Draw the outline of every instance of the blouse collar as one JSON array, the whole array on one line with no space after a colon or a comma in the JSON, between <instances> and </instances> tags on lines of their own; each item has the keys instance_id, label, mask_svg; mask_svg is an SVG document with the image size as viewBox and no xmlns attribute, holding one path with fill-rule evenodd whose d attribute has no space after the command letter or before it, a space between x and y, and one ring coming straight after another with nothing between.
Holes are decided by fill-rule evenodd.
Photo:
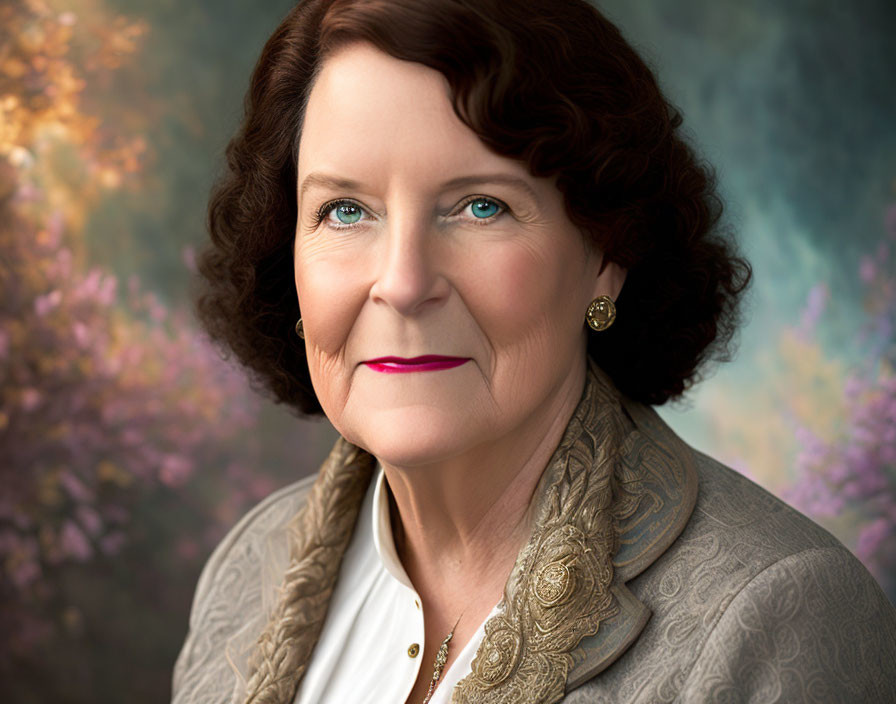
<instances>
[{"instance_id":1,"label":"blouse collar","mask_svg":"<svg viewBox=\"0 0 896 704\"><path fill-rule=\"evenodd\" d=\"M376 551L386 571L401 584L413 591L415 590L397 554L391 523L388 493L388 487L382 466L377 463L374 476L374 489L372 518L373 526L373 540Z\"/></svg>"}]
</instances>

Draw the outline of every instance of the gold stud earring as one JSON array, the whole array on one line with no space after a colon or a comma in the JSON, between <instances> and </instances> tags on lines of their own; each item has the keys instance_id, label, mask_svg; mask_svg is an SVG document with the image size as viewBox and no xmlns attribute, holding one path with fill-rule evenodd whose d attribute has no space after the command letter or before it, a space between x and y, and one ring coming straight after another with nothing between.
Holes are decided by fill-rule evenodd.
<instances>
[{"instance_id":1,"label":"gold stud earring","mask_svg":"<svg viewBox=\"0 0 896 704\"><path fill-rule=\"evenodd\" d=\"M588 307L586 314L586 320L589 326L594 330L599 332L605 330L611 326L615 320L616 316L616 308L614 302L609 296L601 295L593 300Z\"/></svg>"},{"instance_id":2,"label":"gold stud earring","mask_svg":"<svg viewBox=\"0 0 896 704\"><path fill-rule=\"evenodd\" d=\"M303 322L301 318L299 318L295 326L295 331L298 337L302 339L305 338L303 326Z\"/></svg>"}]
</instances>

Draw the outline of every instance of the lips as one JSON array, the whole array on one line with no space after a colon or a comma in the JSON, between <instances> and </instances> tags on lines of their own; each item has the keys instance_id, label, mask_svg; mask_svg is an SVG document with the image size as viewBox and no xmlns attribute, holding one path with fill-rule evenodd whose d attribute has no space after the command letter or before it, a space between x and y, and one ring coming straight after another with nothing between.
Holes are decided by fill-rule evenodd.
<instances>
[{"instance_id":1,"label":"lips","mask_svg":"<svg viewBox=\"0 0 896 704\"><path fill-rule=\"evenodd\" d=\"M380 373L403 373L444 370L459 366L467 362L469 358L454 357L438 355L423 355L411 358L405 358L394 356L388 356L367 360L363 363L369 368Z\"/></svg>"}]
</instances>

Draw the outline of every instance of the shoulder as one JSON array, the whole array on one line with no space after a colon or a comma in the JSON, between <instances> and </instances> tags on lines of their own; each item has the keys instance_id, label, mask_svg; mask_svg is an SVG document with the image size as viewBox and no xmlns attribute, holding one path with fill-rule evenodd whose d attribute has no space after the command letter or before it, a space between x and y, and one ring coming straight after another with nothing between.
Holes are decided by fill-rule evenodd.
<instances>
[{"instance_id":1,"label":"shoulder","mask_svg":"<svg viewBox=\"0 0 896 704\"><path fill-rule=\"evenodd\" d=\"M826 547L844 548L833 535L803 514L741 474L703 453L691 449L695 457L699 486L696 506L683 536L687 540L693 541L702 538L719 541L734 550L744 562L744 569L757 569L761 564L807 548ZM679 543L677 549L687 547Z\"/></svg>"},{"instance_id":2,"label":"shoulder","mask_svg":"<svg viewBox=\"0 0 896 704\"><path fill-rule=\"evenodd\" d=\"M566 701L646 702L665 701L888 701L896 698L896 669L886 663L896 662L896 611L863 565L829 532L743 476L706 455L693 451L699 483L696 505L680 536L646 569L626 585L653 613L640 636L613 666L571 693Z\"/></svg>"},{"instance_id":3,"label":"shoulder","mask_svg":"<svg viewBox=\"0 0 896 704\"><path fill-rule=\"evenodd\" d=\"M188 633L176 662L173 675L173 702L179 704L230 701L233 693L240 685L240 668L228 664L228 651L242 650L254 644L255 632L262 623L282 567L288 558L287 525L302 507L316 477L312 476L289 485L271 494L254 507L230 530L216 547L203 568L194 595L190 616Z\"/></svg>"},{"instance_id":4,"label":"shoulder","mask_svg":"<svg viewBox=\"0 0 896 704\"><path fill-rule=\"evenodd\" d=\"M701 453L696 453L701 487L691 525L671 562L678 560L697 577L694 586L706 596L693 592L686 606L695 615L711 618L681 692L684 701L719 701L739 692L762 692L767 701L884 701L896 698L896 611L865 567L829 532L740 474Z\"/></svg>"},{"instance_id":5,"label":"shoulder","mask_svg":"<svg viewBox=\"0 0 896 704\"><path fill-rule=\"evenodd\" d=\"M284 487L266 497L246 513L234 527L230 529L213 551L203 568L197 584L191 611L191 624L196 615L202 612L211 597L221 592L220 573L258 562L265 551L265 542L271 532L283 527L302 506L315 477L311 476Z\"/></svg>"}]
</instances>

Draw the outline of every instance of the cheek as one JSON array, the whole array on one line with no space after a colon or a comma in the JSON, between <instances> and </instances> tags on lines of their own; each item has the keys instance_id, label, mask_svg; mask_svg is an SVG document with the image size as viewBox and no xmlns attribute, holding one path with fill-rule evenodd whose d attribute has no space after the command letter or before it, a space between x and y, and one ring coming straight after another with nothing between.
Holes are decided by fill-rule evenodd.
<instances>
[{"instance_id":1,"label":"cheek","mask_svg":"<svg viewBox=\"0 0 896 704\"><path fill-rule=\"evenodd\" d=\"M307 359L313 387L326 414L332 418L344 405L349 383L345 354L347 341L364 299L359 287L350 285L358 280L357 275L345 261L296 261L296 288L305 331Z\"/></svg>"},{"instance_id":2,"label":"cheek","mask_svg":"<svg viewBox=\"0 0 896 704\"><path fill-rule=\"evenodd\" d=\"M478 311L473 311L493 347L495 373L502 376L521 378L568 362L579 341L584 313L578 314L580 292L581 266L555 250L521 246L516 243L485 259L490 265L478 279L480 290L475 298L481 302Z\"/></svg>"}]
</instances>

